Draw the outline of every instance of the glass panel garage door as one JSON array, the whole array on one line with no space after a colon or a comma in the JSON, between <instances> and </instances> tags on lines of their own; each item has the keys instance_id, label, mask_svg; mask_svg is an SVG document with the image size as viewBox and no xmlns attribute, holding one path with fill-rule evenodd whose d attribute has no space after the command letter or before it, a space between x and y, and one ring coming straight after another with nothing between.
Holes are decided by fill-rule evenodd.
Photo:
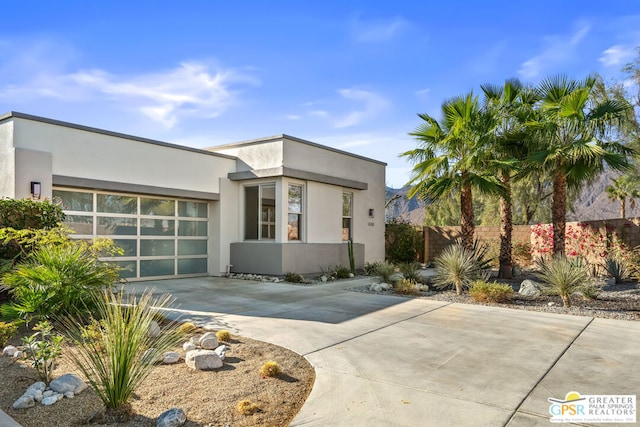
<instances>
[{"instance_id":1,"label":"glass panel garage door","mask_svg":"<svg viewBox=\"0 0 640 427\"><path fill-rule=\"evenodd\" d=\"M87 191L72 189L57 188L53 190L54 200L61 202L66 216L65 224L74 231L73 238L80 239L90 239L96 237L105 237L113 239L116 245L123 249L123 255L108 260L115 262L122 268L121 276L131 279L146 279L193 275L202 275L207 273L208 203L204 201L194 201L137 195Z\"/></svg>"}]
</instances>

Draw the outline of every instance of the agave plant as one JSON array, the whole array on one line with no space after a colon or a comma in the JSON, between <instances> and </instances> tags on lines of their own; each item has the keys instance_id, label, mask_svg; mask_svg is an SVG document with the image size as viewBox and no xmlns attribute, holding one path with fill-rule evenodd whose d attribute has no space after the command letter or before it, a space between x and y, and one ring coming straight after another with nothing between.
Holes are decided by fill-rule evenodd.
<instances>
[{"instance_id":1,"label":"agave plant","mask_svg":"<svg viewBox=\"0 0 640 427\"><path fill-rule=\"evenodd\" d=\"M435 262L436 274L434 281L434 287L441 289L451 287L455 288L457 294L461 295L463 290L469 287L470 283L478 279L487 280L489 275L488 268L488 263L483 257L484 253L480 246L473 245L478 249L474 250L465 249L459 242L448 247L437 257Z\"/></svg>"},{"instance_id":2,"label":"agave plant","mask_svg":"<svg viewBox=\"0 0 640 427\"><path fill-rule=\"evenodd\" d=\"M560 296L565 307L572 307L571 295L582 290L586 284L590 282L587 266L582 258L572 258L570 259L563 255L557 255L548 260L538 260L538 267L539 271L534 275L540 280L545 291L549 294Z\"/></svg>"},{"instance_id":3,"label":"agave plant","mask_svg":"<svg viewBox=\"0 0 640 427\"><path fill-rule=\"evenodd\" d=\"M614 257L608 257L604 260L603 265L604 269L615 279L615 284L621 284L625 279L629 277L630 272L626 262L623 259Z\"/></svg>"}]
</instances>

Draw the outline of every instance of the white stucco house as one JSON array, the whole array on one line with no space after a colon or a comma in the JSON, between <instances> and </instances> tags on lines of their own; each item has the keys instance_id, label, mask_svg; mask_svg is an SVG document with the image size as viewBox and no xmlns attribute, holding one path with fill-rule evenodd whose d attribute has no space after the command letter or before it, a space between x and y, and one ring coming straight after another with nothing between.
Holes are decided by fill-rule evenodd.
<instances>
[{"instance_id":1,"label":"white stucco house","mask_svg":"<svg viewBox=\"0 0 640 427\"><path fill-rule=\"evenodd\" d=\"M353 239L356 267L384 259L385 163L285 135L281 135L203 149L192 148L15 112L0 115L0 198L51 198L61 202L74 238L110 237L124 250L124 255L113 260L123 268L123 275L130 280L141 280L223 274L233 272L281 275L287 272L314 273L338 264L348 266L347 240Z\"/></svg>"}]
</instances>

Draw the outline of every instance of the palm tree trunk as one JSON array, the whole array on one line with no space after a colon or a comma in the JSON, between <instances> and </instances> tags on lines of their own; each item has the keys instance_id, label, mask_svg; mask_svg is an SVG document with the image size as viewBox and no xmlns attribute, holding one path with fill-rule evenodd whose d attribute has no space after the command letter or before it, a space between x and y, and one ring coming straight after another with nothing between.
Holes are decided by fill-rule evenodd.
<instances>
[{"instance_id":1,"label":"palm tree trunk","mask_svg":"<svg viewBox=\"0 0 640 427\"><path fill-rule=\"evenodd\" d=\"M553 254L555 255L564 253L565 245L566 208L567 190L567 183L565 175L560 171L556 171L554 174L553 188L552 207L553 241Z\"/></svg>"},{"instance_id":2,"label":"palm tree trunk","mask_svg":"<svg viewBox=\"0 0 640 427\"><path fill-rule=\"evenodd\" d=\"M460 198L461 202L461 235L463 247L469 250L473 248L474 233L475 229L474 220L474 215L472 197L472 189L469 183L464 182L464 175Z\"/></svg>"},{"instance_id":3,"label":"palm tree trunk","mask_svg":"<svg viewBox=\"0 0 640 427\"><path fill-rule=\"evenodd\" d=\"M624 197L620 199L620 214L622 219L625 219L626 217L626 197Z\"/></svg>"},{"instance_id":4,"label":"palm tree trunk","mask_svg":"<svg viewBox=\"0 0 640 427\"><path fill-rule=\"evenodd\" d=\"M501 171L499 177L506 190L506 196L500 198L500 244L499 267L499 278L512 279L512 235L513 225L512 214L510 176L509 172Z\"/></svg>"}]
</instances>

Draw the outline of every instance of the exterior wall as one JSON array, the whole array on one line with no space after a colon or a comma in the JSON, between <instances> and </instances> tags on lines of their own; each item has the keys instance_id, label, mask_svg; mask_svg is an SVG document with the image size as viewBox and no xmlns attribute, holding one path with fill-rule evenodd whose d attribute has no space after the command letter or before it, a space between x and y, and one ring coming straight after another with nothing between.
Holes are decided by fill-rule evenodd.
<instances>
[{"instance_id":1,"label":"exterior wall","mask_svg":"<svg viewBox=\"0 0 640 427\"><path fill-rule=\"evenodd\" d=\"M16 169L14 198L27 198L31 197L31 181L41 182L41 195L51 195L52 189L52 154L48 152L27 150L19 148L15 150L15 159Z\"/></svg>"},{"instance_id":2,"label":"exterior wall","mask_svg":"<svg viewBox=\"0 0 640 427\"><path fill-rule=\"evenodd\" d=\"M31 120L14 118L14 146L18 148L52 153L52 173L57 175L136 184L187 190L218 193L219 188L218 178L234 170L236 165L233 159L203 153L177 149L173 147L149 143ZM43 192L43 196L51 196Z\"/></svg>"},{"instance_id":3,"label":"exterior wall","mask_svg":"<svg viewBox=\"0 0 640 427\"><path fill-rule=\"evenodd\" d=\"M6 122L0 123L0 197L16 198L15 189L16 171L15 148L13 144L13 121L8 121Z\"/></svg>"},{"instance_id":4,"label":"exterior wall","mask_svg":"<svg viewBox=\"0 0 640 427\"><path fill-rule=\"evenodd\" d=\"M261 142L253 144L240 144L228 146L212 147L209 150L233 156L238 157L236 172L283 167L283 140L277 140L273 141Z\"/></svg>"},{"instance_id":5,"label":"exterior wall","mask_svg":"<svg viewBox=\"0 0 640 427\"><path fill-rule=\"evenodd\" d=\"M287 243L261 242L237 242L231 244L231 257L233 264L232 272L277 275L283 275L289 272L304 274L320 273L323 269L340 264L344 266L349 266L348 249L346 243L335 244ZM364 264L364 244L354 244L354 256L356 268L362 268Z\"/></svg>"},{"instance_id":6,"label":"exterior wall","mask_svg":"<svg viewBox=\"0 0 640 427\"><path fill-rule=\"evenodd\" d=\"M227 273L227 268L231 269L231 254L230 247L231 243L241 240L240 229L240 223L241 215L238 214L240 185L225 178L220 178L220 201L212 203L213 209L210 219L210 235L209 247L210 251L209 272L212 275L221 275Z\"/></svg>"},{"instance_id":7,"label":"exterior wall","mask_svg":"<svg viewBox=\"0 0 640 427\"><path fill-rule=\"evenodd\" d=\"M307 182L307 214L306 227L308 242L319 243L342 243L342 188L325 184L312 182Z\"/></svg>"}]
</instances>

